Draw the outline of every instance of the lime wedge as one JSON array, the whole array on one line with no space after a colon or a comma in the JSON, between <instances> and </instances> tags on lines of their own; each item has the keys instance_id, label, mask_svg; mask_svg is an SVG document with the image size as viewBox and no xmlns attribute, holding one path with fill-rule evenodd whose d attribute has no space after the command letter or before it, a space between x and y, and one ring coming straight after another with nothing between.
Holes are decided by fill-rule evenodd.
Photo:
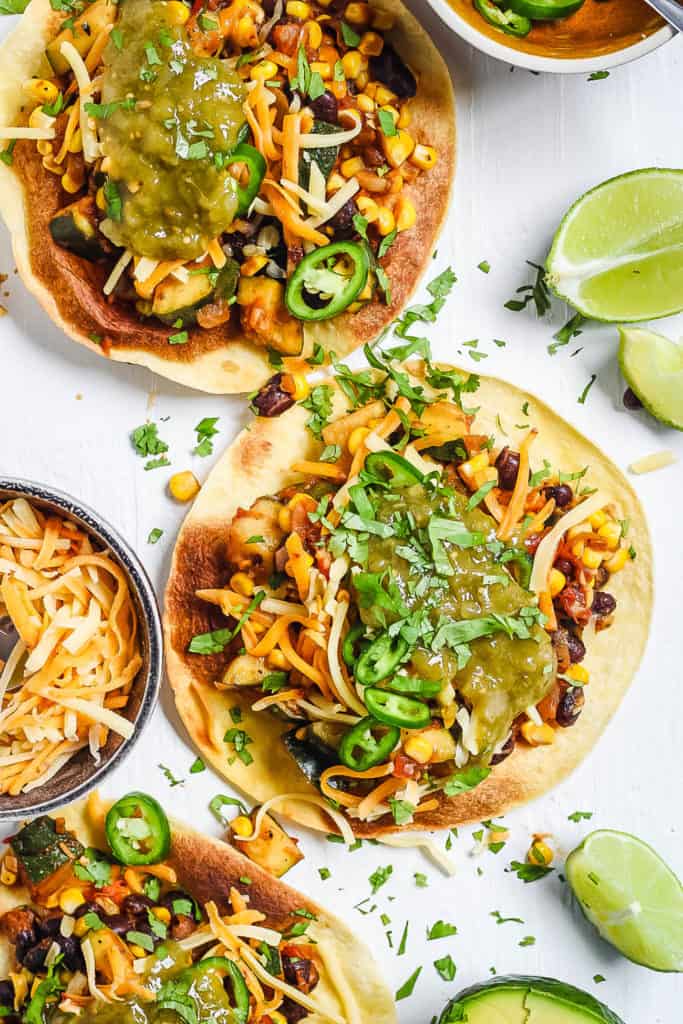
<instances>
[{"instance_id":1,"label":"lime wedge","mask_svg":"<svg viewBox=\"0 0 683 1024\"><path fill-rule=\"evenodd\" d=\"M567 879L588 920L595 925L602 937L630 959L644 966L661 971L683 971L683 887L674 873L652 848L634 836L613 830L601 830L591 833L569 856L566 863Z\"/></svg>"},{"instance_id":2,"label":"lime wedge","mask_svg":"<svg viewBox=\"0 0 683 1024\"><path fill-rule=\"evenodd\" d=\"M646 169L635 171L610 179L585 194L567 212L557 232L546 264L548 283L556 294L589 318L612 322L631 322L667 316L683 309L683 169Z\"/></svg>"},{"instance_id":3,"label":"lime wedge","mask_svg":"<svg viewBox=\"0 0 683 1024\"><path fill-rule=\"evenodd\" d=\"M665 337L644 328L620 328L619 360L623 374L629 386L649 412L660 421L679 430L683 430L683 345L677 344Z\"/></svg>"}]
</instances>

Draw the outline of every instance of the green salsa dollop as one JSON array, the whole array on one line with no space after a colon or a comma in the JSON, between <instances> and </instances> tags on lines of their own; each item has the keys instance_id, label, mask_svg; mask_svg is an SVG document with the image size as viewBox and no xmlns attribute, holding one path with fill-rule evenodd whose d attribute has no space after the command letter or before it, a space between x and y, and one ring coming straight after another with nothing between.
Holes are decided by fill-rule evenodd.
<instances>
[{"instance_id":1,"label":"green salsa dollop","mask_svg":"<svg viewBox=\"0 0 683 1024\"><path fill-rule=\"evenodd\" d=\"M387 573L411 613L423 611L435 627L444 617L455 622L495 615L516 616L533 606L533 596L519 585L495 558L495 525L489 516L477 508L467 510L468 498L456 492L448 509L444 500L429 496L422 484L392 492L377 503L377 519L388 522L395 516L409 514L417 529L426 528L432 517L441 515L461 521L469 532L481 535L481 542L465 548L445 540L443 546L453 570L451 575L438 577L438 589L423 590L415 585L417 576L401 553L406 541L401 536L369 537L367 569L374 573ZM527 640L501 631L469 641L470 656L463 666L455 650L445 645L435 650L419 646L412 651L406 670L417 677L451 683L471 707L471 720L477 747L475 759L487 763L496 747L505 739L515 718L528 706L538 704L553 683L554 656L548 634L538 623L531 623ZM376 628L380 624L375 608L361 608L360 613L366 624ZM379 611L388 624L396 617L384 608Z\"/></svg>"},{"instance_id":2,"label":"green salsa dollop","mask_svg":"<svg viewBox=\"0 0 683 1024\"><path fill-rule=\"evenodd\" d=\"M193 259L204 253L208 242L227 229L234 218L238 203L236 185L223 160L234 147L243 121L244 84L236 71L221 60L194 55L183 29L172 25L166 0L122 0L120 17L105 50L99 129L110 186L121 200L109 205L107 232L111 240L139 255L157 259Z\"/></svg>"}]
</instances>

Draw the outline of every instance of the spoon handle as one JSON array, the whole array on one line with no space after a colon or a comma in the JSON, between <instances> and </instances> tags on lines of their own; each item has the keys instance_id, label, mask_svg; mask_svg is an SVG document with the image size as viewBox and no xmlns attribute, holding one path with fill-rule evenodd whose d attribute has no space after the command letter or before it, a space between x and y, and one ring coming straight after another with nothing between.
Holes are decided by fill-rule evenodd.
<instances>
[{"instance_id":1,"label":"spoon handle","mask_svg":"<svg viewBox=\"0 0 683 1024\"><path fill-rule=\"evenodd\" d=\"M683 32L683 6L675 0L647 0L645 1L662 16L672 27L678 31Z\"/></svg>"}]
</instances>

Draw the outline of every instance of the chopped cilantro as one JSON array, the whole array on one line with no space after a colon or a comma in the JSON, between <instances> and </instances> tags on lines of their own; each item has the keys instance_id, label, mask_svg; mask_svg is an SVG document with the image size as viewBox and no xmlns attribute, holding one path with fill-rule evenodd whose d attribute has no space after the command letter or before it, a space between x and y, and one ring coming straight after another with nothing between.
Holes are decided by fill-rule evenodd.
<instances>
[{"instance_id":1,"label":"chopped cilantro","mask_svg":"<svg viewBox=\"0 0 683 1024\"><path fill-rule=\"evenodd\" d=\"M541 879L554 870L553 868L543 865L526 863L513 860L510 864L510 869L516 874L519 879L528 884Z\"/></svg>"},{"instance_id":2,"label":"chopped cilantro","mask_svg":"<svg viewBox=\"0 0 683 1024\"><path fill-rule=\"evenodd\" d=\"M595 382L597 378L597 374L592 374L589 381L576 401L580 404L585 404L588 395L591 388Z\"/></svg>"},{"instance_id":3,"label":"chopped cilantro","mask_svg":"<svg viewBox=\"0 0 683 1024\"><path fill-rule=\"evenodd\" d=\"M251 753L247 750L247 746L253 742L252 738L243 729L231 728L225 733L224 742L230 745L234 751L234 756L229 760L229 764L233 763L237 757L246 767L253 763L254 759Z\"/></svg>"},{"instance_id":4,"label":"chopped cilantro","mask_svg":"<svg viewBox=\"0 0 683 1024\"><path fill-rule=\"evenodd\" d=\"M204 762L201 757L197 757L193 763L190 768L190 774L197 774L202 772L206 770L206 766Z\"/></svg>"},{"instance_id":5,"label":"chopped cilantro","mask_svg":"<svg viewBox=\"0 0 683 1024\"><path fill-rule=\"evenodd\" d=\"M412 995L417 981L422 970L422 966L419 966L413 973L395 993L395 1000L399 1001Z\"/></svg>"},{"instance_id":6,"label":"chopped cilantro","mask_svg":"<svg viewBox=\"0 0 683 1024\"><path fill-rule=\"evenodd\" d=\"M578 811L578 810L568 815L568 820L578 824L582 820L589 820L593 817L593 812Z\"/></svg>"},{"instance_id":7,"label":"chopped cilantro","mask_svg":"<svg viewBox=\"0 0 683 1024\"><path fill-rule=\"evenodd\" d=\"M489 263L486 259L477 265L478 269L487 275L489 273L491 268Z\"/></svg>"},{"instance_id":8,"label":"chopped cilantro","mask_svg":"<svg viewBox=\"0 0 683 1024\"><path fill-rule=\"evenodd\" d=\"M332 412L332 388L327 385L317 385L306 399L300 402L300 405L312 413L306 423L306 427L317 439L321 439L323 429L327 423Z\"/></svg>"},{"instance_id":9,"label":"chopped cilantro","mask_svg":"<svg viewBox=\"0 0 683 1024\"><path fill-rule=\"evenodd\" d=\"M533 301L536 309L537 316L541 317L550 310L551 306L549 291L545 281L545 268L539 265L527 260L526 264L536 270L536 277L532 284L524 285L517 289L515 293L524 295L523 299L511 299L504 304L505 308L515 312L524 310L529 303Z\"/></svg>"},{"instance_id":10,"label":"chopped cilantro","mask_svg":"<svg viewBox=\"0 0 683 1024\"><path fill-rule=\"evenodd\" d=\"M526 947L535 945L536 941L535 937L531 935L527 935L517 944L521 947Z\"/></svg>"},{"instance_id":11,"label":"chopped cilantro","mask_svg":"<svg viewBox=\"0 0 683 1024\"><path fill-rule=\"evenodd\" d=\"M191 640L188 649L190 653L205 655L221 653L239 632L244 624L266 596L265 590L259 590L253 596L247 608L238 621L234 629L223 628L207 633L195 635Z\"/></svg>"},{"instance_id":12,"label":"chopped cilantro","mask_svg":"<svg viewBox=\"0 0 683 1024\"><path fill-rule=\"evenodd\" d=\"M428 887L428 877L424 874L419 872L415 872L414 877L416 886L420 888Z\"/></svg>"},{"instance_id":13,"label":"chopped cilantro","mask_svg":"<svg viewBox=\"0 0 683 1024\"><path fill-rule=\"evenodd\" d=\"M398 130L392 114L387 110L379 109L377 115L380 128L384 136L389 137L398 135Z\"/></svg>"},{"instance_id":14,"label":"chopped cilantro","mask_svg":"<svg viewBox=\"0 0 683 1024\"><path fill-rule=\"evenodd\" d=\"M163 773L172 788L180 785L184 785L184 780L179 779L175 778L173 774L169 768L163 764L159 764L158 767Z\"/></svg>"},{"instance_id":15,"label":"chopped cilantro","mask_svg":"<svg viewBox=\"0 0 683 1024\"><path fill-rule=\"evenodd\" d=\"M506 923L515 923L524 924L524 920L517 917L503 917L498 910L490 912L490 916L494 917L498 926Z\"/></svg>"},{"instance_id":16,"label":"chopped cilantro","mask_svg":"<svg viewBox=\"0 0 683 1024\"><path fill-rule=\"evenodd\" d=\"M330 870L326 867L322 867L318 869L318 873L322 881L327 880L332 876Z\"/></svg>"},{"instance_id":17,"label":"chopped cilantro","mask_svg":"<svg viewBox=\"0 0 683 1024\"><path fill-rule=\"evenodd\" d=\"M344 43L348 46L353 48L357 47L360 41L360 37L345 21L341 21L341 32Z\"/></svg>"},{"instance_id":18,"label":"chopped cilantro","mask_svg":"<svg viewBox=\"0 0 683 1024\"><path fill-rule=\"evenodd\" d=\"M443 980L449 982L454 979L456 972L456 966L449 953L446 956L435 961L434 962L434 966L437 972Z\"/></svg>"},{"instance_id":19,"label":"chopped cilantro","mask_svg":"<svg viewBox=\"0 0 683 1024\"><path fill-rule=\"evenodd\" d=\"M427 940L434 940L452 936L457 934L457 927L441 920L439 920L428 929L427 930Z\"/></svg>"},{"instance_id":20,"label":"chopped cilantro","mask_svg":"<svg viewBox=\"0 0 683 1024\"><path fill-rule=\"evenodd\" d=\"M369 878L373 896L388 880L393 872L393 865L387 865L389 866L377 868L371 875Z\"/></svg>"},{"instance_id":21,"label":"chopped cilantro","mask_svg":"<svg viewBox=\"0 0 683 1024\"><path fill-rule=\"evenodd\" d=\"M218 421L219 417L205 417L194 428L197 435L197 444L193 450L193 454L204 457L213 453L213 444L211 439L219 432L215 425Z\"/></svg>"},{"instance_id":22,"label":"chopped cilantro","mask_svg":"<svg viewBox=\"0 0 683 1024\"><path fill-rule=\"evenodd\" d=\"M402 934L399 946L397 952L398 956L404 955L406 950L407 941L409 925L409 921L406 921Z\"/></svg>"}]
</instances>

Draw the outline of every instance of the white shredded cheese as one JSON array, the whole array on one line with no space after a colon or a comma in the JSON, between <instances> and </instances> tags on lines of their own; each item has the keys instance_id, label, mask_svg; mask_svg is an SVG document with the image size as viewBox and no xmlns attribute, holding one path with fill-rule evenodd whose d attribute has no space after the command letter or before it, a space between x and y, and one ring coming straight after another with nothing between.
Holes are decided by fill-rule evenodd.
<instances>
[{"instance_id":1,"label":"white shredded cheese","mask_svg":"<svg viewBox=\"0 0 683 1024\"><path fill-rule=\"evenodd\" d=\"M353 128L335 133L326 134L324 138L326 147L339 146L343 145L349 142L360 133L362 125L361 118L356 112L349 109L345 113L354 118L355 122ZM321 142L321 135L312 133L304 133L299 136L299 141L301 148L311 148L315 149L320 148Z\"/></svg>"},{"instance_id":2,"label":"white shredded cheese","mask_svg":"<svg viewBox=\"0 0 683 1024\"><path fill-rule=\"evenodd\" d=\"M256 815L253 834L249 837L240 838L240 843L245 843L253 841L259 838L264 817L275 804L285 801L295 801L314 804L324 810L337 826L346 844L351 846L355 841L355 837L351 828L344 815L333 809L324 798L316 794L286 793L274 796L261 805Z\"/></svg>"},{"instance_id":3,"label":"white shredded cheese","mask_svg":"<svg viewBox=\"0 0 683 1024\"><path fill-rule=\"evenodd\" d=\"M110 295L116 286L125 269L132 259L133 255L130 251L125 250L115 265L112 271L104 285L103 289L104 295Z\"/></svg>"},{"instance_id":4,"label":"white shredded cheese","mask_svg":"<svg viewBox=\"0 0 683 1024\"><path fill-rule=\"evenodd\" d=\"M27 127L2 126L0 129L0 140L16 140L23 139L39 141L54 139L55 135L54 127L37 128Z\"/></svg>"},{"instance_id":5,"label":"white shredded cheese","mask_svg":"<svg viewBox=\"0 0 683 1024\"><path fill-rule=\"evenodd\" d=\"M307 223L312 227L317 228L333 217L345 204L352 197L359 191L360 186L356 178L352 177L327 201L323 212L316 216L308 219ZM332 136L325 136L326 140ZM319 140L321 136L315 136Z\"/></svg>"},{"instance_id":6,"label":"white shredded cheese","mask_svg":"<svg viewBox=\"0 0 683 1024\"><path fill-rule=\"evenodd\" d=\"M87 163L94 163L102 154L101 146L85 109L85 104L88 100L92 89L92 82L83 58L72 43L65 41L60 45L60 52L72 69L77 83L79 94L79 120L81 132L83 157Z\"/></svg>"},{"instance_id":7,"label":"white shredded cheese","mask_svg":"<svg viewBox=\"0 0 683 1024\"><path fill-rule=\"evenodd\" d=\"M651 454L635 461L629 465L629 471L637 475L642 475L659 469L664 468L677 462L677 458L671 450L663 450L659 452Z\"/></svg>"},{"instance_id":8,"label":"white shredded cheese","mask_svg":"<svg viewBox=\"0 0 683 1024\"><path fill-rule=\"evenodd\" d=\"M412 847L422 849L446 875L452 876L457 872L452 860L438 847L434 841L425 836L400 834L383 836L379 837L378 841L386 845L399 848Z\"/></svg>"}]
</instances>

